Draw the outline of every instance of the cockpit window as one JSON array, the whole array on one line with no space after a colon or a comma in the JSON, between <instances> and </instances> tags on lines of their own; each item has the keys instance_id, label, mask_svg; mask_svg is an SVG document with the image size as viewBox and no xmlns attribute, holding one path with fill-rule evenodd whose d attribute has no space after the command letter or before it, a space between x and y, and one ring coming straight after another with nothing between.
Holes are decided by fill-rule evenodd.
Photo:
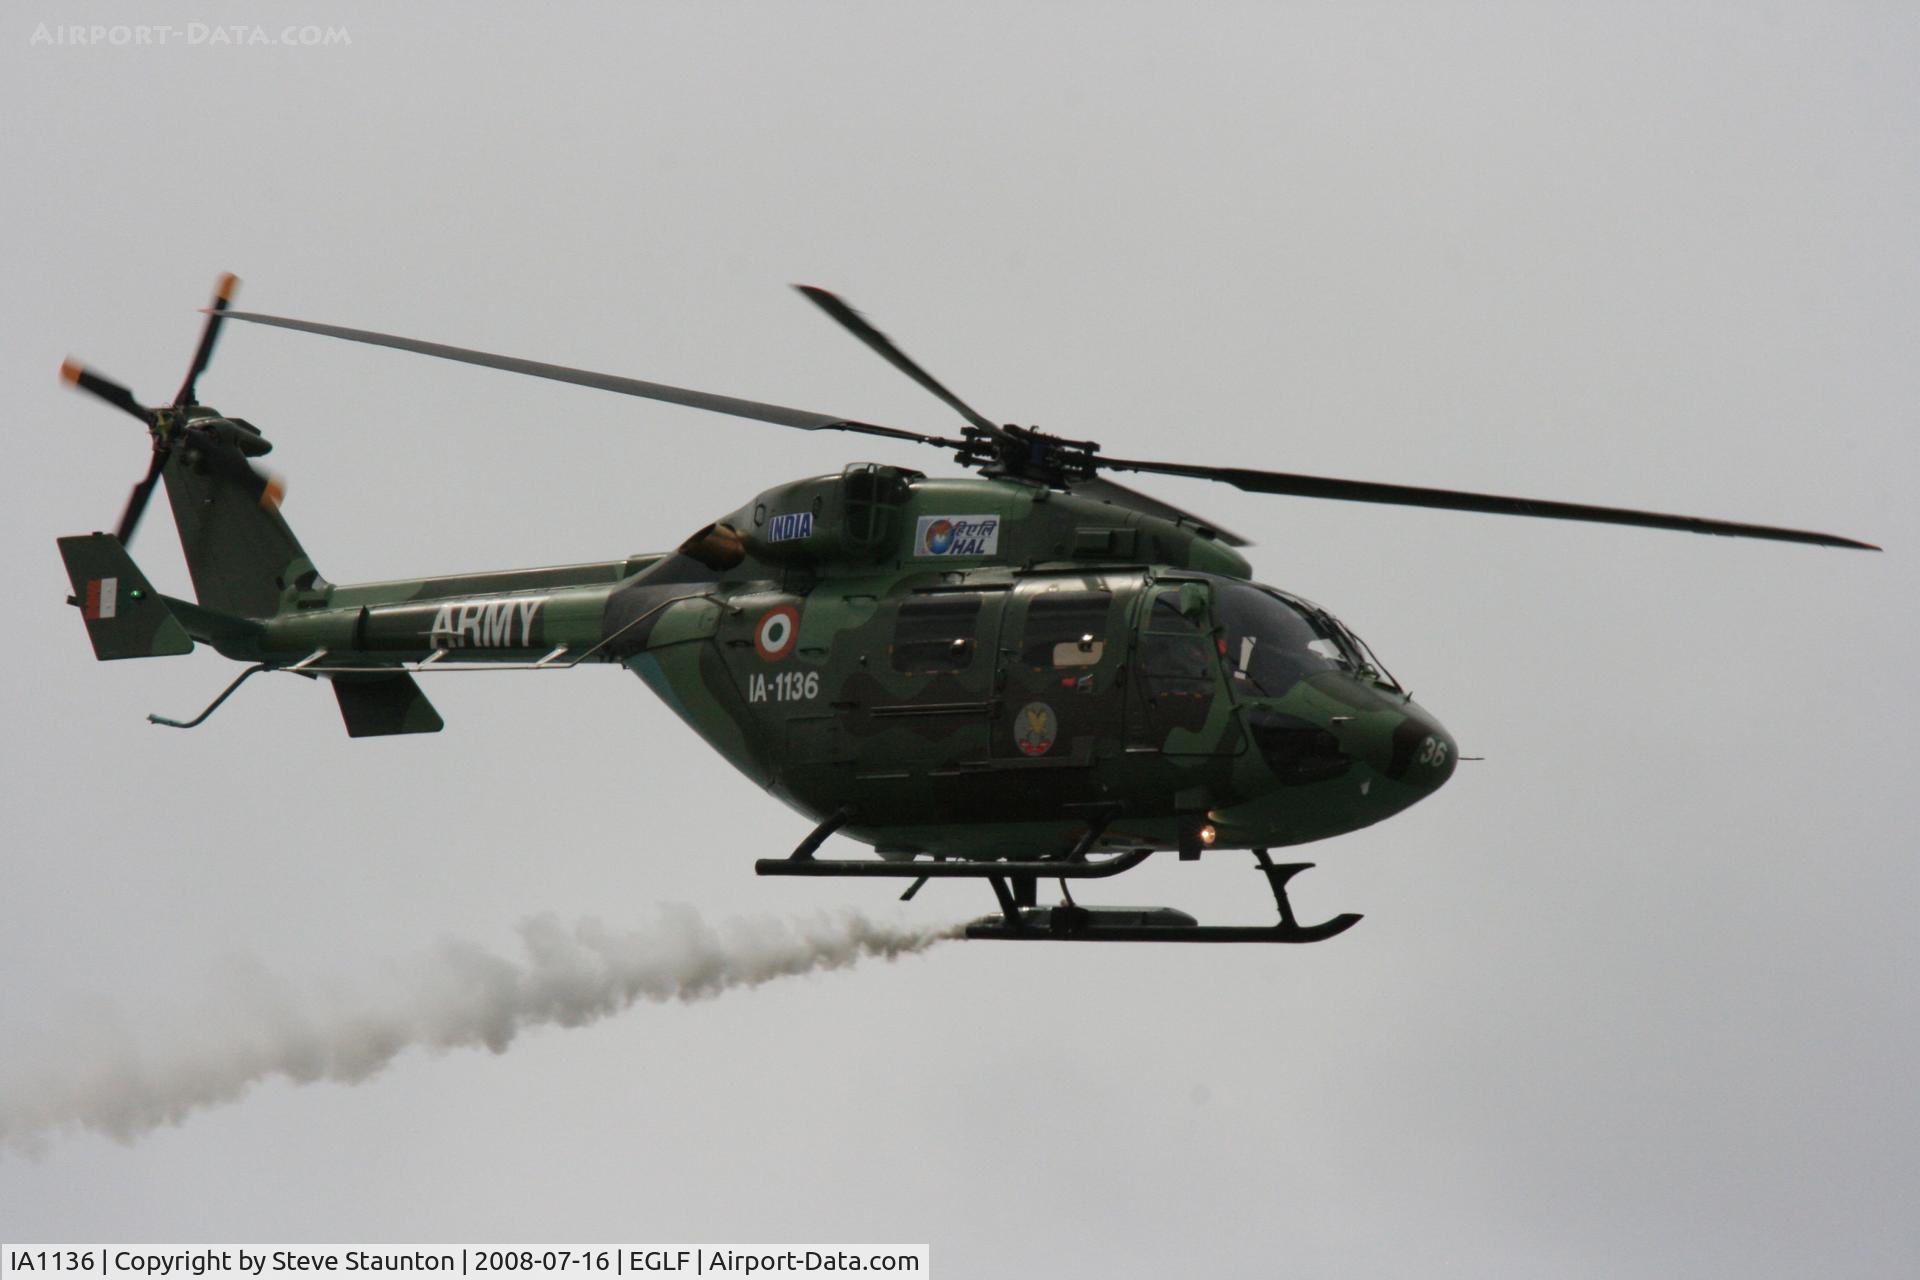
<instances>
[{"instance_id":1,"label":"cockpit window","mask_svg":"<svg viewBox=\"0 0 1920 1280\"><path fill-rule=\"evenodd\" d=\"M1223 581L1215 585L1216 614L1222 626L1226 663L1235 686L1257 696L1279 697L1303 677L1326 671L1344 671L1390 682L1355 636L1330 615L1316 608L1246 584Z\"/></svg>"},{"instance_id":2,"label":"cockpit window","mask_svg":"<svg viewBox=\"0 0 1920 1280\"><path fill-rule=\"evenodd\" d=\"M1140 662L1145 676L1204 683L1214 678L1211 657L1212 641L1205 633L1198 619L1182 612L1179 587L1157 592L1147 616L1146 633L1141 637Z\"/></svg>"},{"instance_id":3,"label":"cockpit window","mask_svg":"<svg viewBox=\"0 0 1920 1280\"><path fill-rule=\"evenodd\" d=\"M1151 631L1176 634L1194 633L1200 630L1200 623L1195 619L1182 612L1180 594L1177 589L1160 591L1156 596L1149 614L1148 627Z\"/></svg>"}]
</instances>

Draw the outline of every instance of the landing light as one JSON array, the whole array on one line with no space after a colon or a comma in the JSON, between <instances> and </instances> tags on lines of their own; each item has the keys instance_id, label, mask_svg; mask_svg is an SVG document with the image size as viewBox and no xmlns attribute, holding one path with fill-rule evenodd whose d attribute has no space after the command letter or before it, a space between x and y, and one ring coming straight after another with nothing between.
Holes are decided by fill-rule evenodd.
<instances>
[{"instance_id":1,"label":"landing light","mask_svg":"<svg viewBox=\"0 0 1920 1280\"><path fill-rule=\"evenodd\" d=\"M1200 826L1198 833L1198 839L1202 846L1211 847L1217 840L1217 829L1209 822Z\"/></svg>"}]
</instances>

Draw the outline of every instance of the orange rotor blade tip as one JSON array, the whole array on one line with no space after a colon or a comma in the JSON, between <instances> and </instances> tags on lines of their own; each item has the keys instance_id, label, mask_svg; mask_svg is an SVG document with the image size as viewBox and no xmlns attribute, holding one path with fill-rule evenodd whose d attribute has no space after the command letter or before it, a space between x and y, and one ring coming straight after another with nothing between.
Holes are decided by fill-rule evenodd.
<instances>
[{"instance_id":1,"label":"orange rotor blade tip","mask_svg":"<svg viewBox=\"0 0 1920 1280\"><path fill-rule=\"evenodd\" d=\"M287 488L285 477L277 473L272 473L268 476L259 500L260 508L269 511L278 511L284 500Z\"/></svg>"},{"instance_id":2,"label":"orange rotor blade tip","mask_svg":"<svg viewBox=\"0 0 1920 1280\"><path fill-rule=\"evenodd\" d=\"M228 272L221 276L216 288L216 296L219 301L229 301L237 290L239 279L234 273Z\"/></svg>"},{"instance_id":3,"label":"orange rotor blade tip","mask_svg":"<svg viewBox=\"0 0 1920 1280\"><path fill-rule=\"evenodd\" d=\"M84 366L73 357L67 357L63 362L60 373L63 380L69 384L78 385Z\"/></svg>"}]
</instances>

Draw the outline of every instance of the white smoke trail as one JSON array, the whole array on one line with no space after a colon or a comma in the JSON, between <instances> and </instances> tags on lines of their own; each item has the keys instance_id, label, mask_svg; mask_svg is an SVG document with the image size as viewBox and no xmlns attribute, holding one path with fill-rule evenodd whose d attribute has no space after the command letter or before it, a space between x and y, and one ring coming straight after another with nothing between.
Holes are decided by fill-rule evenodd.
<instances>
[{"instance_id":1,"label":"white smoke trail","mask_svg":"<svg viewBox=\"0 0 1920 1280\"><path fill-rule=\"evenodd\" d=\"M234 1101L263 1081L360 1083L383 1070L402 1052L415 1046L435 1051L481 1046L502 1053L523 1030L541 1026L582 1027L644 1001L695 1001L786 976L850 966L867 957L894 959L959 935L957 929L890 927L851 913L796 921L736 921L716 931L686 907L665 908L651 928L616 933L589 918L570 927L548 914L521 924L524 957L515 960L469 944L449 942L411 967L395 967L378 996L315 998L254 968L240 973L242 1012L228 1029L196 1023L190 1048L155 1053L120 1032L0 1091L0 1148L38 1152L50 1134L73 1128L91 1129L128 1142L204 1108ZM10 1053L12 1077L23 1065Z\"/></svg>"}]
</instances>

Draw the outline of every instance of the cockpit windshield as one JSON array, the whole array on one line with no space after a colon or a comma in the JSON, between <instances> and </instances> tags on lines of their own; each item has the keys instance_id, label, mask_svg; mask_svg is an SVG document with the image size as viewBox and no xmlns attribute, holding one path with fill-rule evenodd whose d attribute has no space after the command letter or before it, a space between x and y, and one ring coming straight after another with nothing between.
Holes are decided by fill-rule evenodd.
<instances>
[{"instance_id":1,"label":"cockpit windshield","mask_svg":"<svg viewBox=\"0 0 1920 1280\"><path fill-rule=\"evenodd\" d=\"M1326 671L1344 671L1397 687L1356 635L1320 607L1250 584L1221 580L1214 585L1216 614L1223 629L1224 659L1235 685L1256 696L1280 697L1303 677Z\"/></svg>"}]
</instances>

